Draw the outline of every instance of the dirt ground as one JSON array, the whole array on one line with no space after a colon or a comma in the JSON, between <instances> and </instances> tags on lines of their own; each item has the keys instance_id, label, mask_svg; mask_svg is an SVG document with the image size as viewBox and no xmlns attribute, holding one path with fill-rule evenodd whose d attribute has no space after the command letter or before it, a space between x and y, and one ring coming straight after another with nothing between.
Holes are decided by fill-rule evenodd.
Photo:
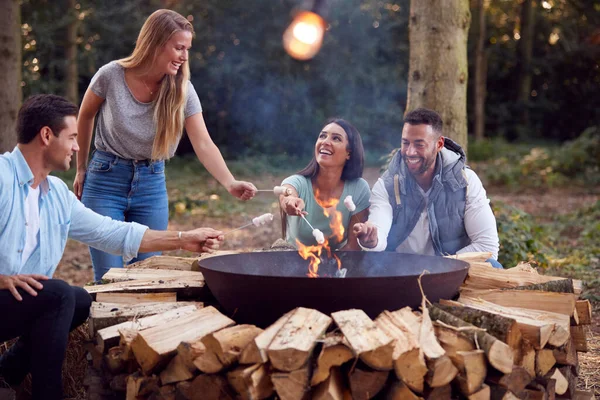
<instances>
[{"instance_id":1,"label":"dirt ground","mask_svg":"<svg viewBox=\"0 0 600 400\"><path fill-rule=\"evenodd\" d=\"M569 213L583 207L590 206L600 199L600 194L591 194L573 190L559 189L522 193L508 193L500 188L488 188L488 195L492 201L501 201L519 208L532 215L542 218ZM259 197L261 212L271 212L276 216L273 224L259 228L244 229L227 236L222 249L233 249L245 251L267 247L281 235L281 223L277 203L269 198ZM62 259L54 276L72 284L81 286L93 280L92 266L87 246L69 239ZM596 309L593 319L593 323L590 327L588 339L590 351L586 353L580 353L581 370L579 384L581 389L592 389L600 396L600 310ZM177 215L171 220L169 230L184 230L202 226L208 226L226 231L245 224L249 217L243 213L236 213L219 218L201 216L197 216L193 215ZM254 182L259 187L271 187L279 183L283 177L275 176L261 176ZM377 168L367 168L364 177L372 187L380 174ZM195 255L184 251L172 251L164 254L187 256ZM262 193L258 196L266 196Z\"/></svg>"}]
</instances>

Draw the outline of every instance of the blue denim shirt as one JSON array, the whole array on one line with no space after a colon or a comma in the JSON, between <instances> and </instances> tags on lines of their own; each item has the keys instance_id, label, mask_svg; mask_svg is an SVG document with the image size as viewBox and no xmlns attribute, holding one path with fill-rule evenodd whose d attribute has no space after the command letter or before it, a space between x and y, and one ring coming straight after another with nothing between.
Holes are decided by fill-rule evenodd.
<instances>
[{"instance_id":1,"label":"blue denim shirt","mask_svg":"<svg viewBox=\"0 0 600 400\"><path fill-rule=\"evenodd\" d=\"M0 155L0 275L30 274L35 273L51 277L62 257L68 237L113 254L121 254L127 261L137 256L143 235L148 228L141 224L116 221L108 217L102 216L85 207L59 178L50 176L40 184L39 214L40 222L39 241L37 247L23 266L22 253L26 239L25 200L34 178L33 174L19 148L15 147L12 152Z\"/></svg>"}]
</instances>

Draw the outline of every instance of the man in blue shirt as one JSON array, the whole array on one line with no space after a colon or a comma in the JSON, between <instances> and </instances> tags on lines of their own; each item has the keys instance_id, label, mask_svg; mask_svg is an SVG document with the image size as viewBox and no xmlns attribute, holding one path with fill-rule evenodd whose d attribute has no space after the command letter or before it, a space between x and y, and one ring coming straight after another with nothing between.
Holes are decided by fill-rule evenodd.
<instances>
[{"instance_id":1,"label":"man in blue shirt","mask_svg":"<svg viewBox=\"0 0 600 400\"><path fill-rule=\"evenodd\" d=\"M32 398L51 400L62 398L61 369L66 349L68 333L87 319L92 299L83 288L70 286L62 280L51 279L60 260L68 237L105 251L122 255L126 261L136 257L138 252L185 249L196 253L218 248L223 233L206 227L185 232L155 231L139 224L116 221L87 209L60 179L48 175L53 170L68 170L73 154L79 149L77 143L77 107L62 97L51 95L37 95L28 99L20 109L17 122L18 144L12 152L0 156L0 288L0 307L3 315L0 327L0 342L19 337L18 341L0 357L0 376L11 386L19 385L28 373L32 373Z\"/></svg>"}]
</instances>

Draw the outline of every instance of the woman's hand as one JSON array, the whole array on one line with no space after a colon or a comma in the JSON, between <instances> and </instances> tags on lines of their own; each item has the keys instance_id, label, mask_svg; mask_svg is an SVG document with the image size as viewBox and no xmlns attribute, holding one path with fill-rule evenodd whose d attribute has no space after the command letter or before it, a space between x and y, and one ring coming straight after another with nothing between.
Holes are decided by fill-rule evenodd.
<instances>
[{"instance_id":1,"label":"woman's hand","mask_svg":"<svg viewBox=\"0 0 600 400\"><path fill-rule=\"evenodd\" d=\"M307 211L303 211L305 206L304 202L301 198L293 196L286 196L281 199L281 206L284 211L287 215L294 216L308 215Z\"/></svg>"},{"instance_id":2,"label":"woman's hand","mask_svg":"<svg viewBox=\"0 0 600 400\"><path fill-rule=\"evenodd\" d=\"M244 201L252 199L257 193L257 189L252 183L243 181L234 180L227 188L228 192L234 196Z\"/></svg>"},{"instance_id":3,"label":"woman's hand","mask_svg":"<svg viewBox=\"0 0 600 400\"><path fill-rule=\"evenodd\" d=\"M81 199L86 171L80 171L78 170L75 177L73 185L73 190L76 196L80 201Z\"/></svg>"}]
</instances>

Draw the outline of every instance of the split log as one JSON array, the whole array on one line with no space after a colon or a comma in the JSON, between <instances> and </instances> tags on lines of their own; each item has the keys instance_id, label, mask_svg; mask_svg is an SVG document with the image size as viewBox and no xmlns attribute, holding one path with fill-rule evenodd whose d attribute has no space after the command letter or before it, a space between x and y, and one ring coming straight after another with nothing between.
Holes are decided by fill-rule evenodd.
<instances>
[{"instance_id":1,"label":"split log","mask_svg":"<svg viewBox=\"0 0 600 400\"><path fill-rule=\"evenodd\" d=\"M419 344L426 358L428 368L428 372L426 376L426 381L430 387L435 388L442 387L449 384L457 374L458 370L446 354L444 349L439 343L436 336L426 303L424 298L422 304L421 326L420 327Z\"/></svg>"},{"instance_id":2,"label":"split log","mask_svg":"<svg viewBox=\"0 0 600 400\"><path fill-rule=\"evenodd\" d=\"M174 292L142 293L123 293L108 292L104 293L97 293L95 296L95 301L101 303L115 303L123 305L133 305L143 303L155 303L159 302L164 303L173 303L177 301L177 294Z\"/></svg>"},{"instance_id":3,"label":"split log","mask_svg":"<svg viewBox=\"0 0 600 400\"><path fill-rule=\"evenodd\" d=\"M361 367L357 366L349 373L349 378L350 392L351 390L353 400L367 400L372 398L378 394L383 388L388 378L389 371L371 369L367 367Z\"/></svg>"},{"instance_id":4,"label":"split log","mask_svg":"<svg viewBox=\"0 0 600 400\"><path fill-rule=\"evenodd\" d=\"M560 346L568 340L570 321L568 316L562 314L515 307L505 307L483 300L466 297L462 297L460 303L457 302L442 300L440 304L451 305L463 304L468 307L488 312L516 320L520 332L523 338L529 341L537 349L543 348L552 337L553 346ZM520 348L520 343L507 343L514 349ZM563 338L566 333L567 339Z\"/></svg>"},{"instance_id":5,"label":"split log","mask_svg":"<svg viewBox=\"0 0 600 400\"><path fill-rule=\"evenodd\" d=\"M342 375L338 368L333 368L327 378L316 387L311 397L314 400L344 400L344 394L345 390Z\"/></svg>"},{"instance_id":6,"label":"split log","mask_svg":"<svg viewBox=\"0 0 600 400\"><path fill-rule=\"evenodd\" d=\"M242 349L246 347L256 336L263 332L263 330L253 325L236 325L204 336L201 340L206 347L207 351L211 351L215 354L222 365L226 367L231 365L238 360Z\"/></svg>"},{"instance_id":7,"label":"split log","mask_svg":"<svg viewBox=\"0 0 600 400\"><path fill-rule=\"evenodd\" d=\"M530 374L527 370L522 367L515 366L512 371L508 374L501 375L497 373L492 373L486 377L486 382L494 386L500 386L508 390L513 393L520 393L532 382L535 376Z\"/></svg>"},{"instance_id":8,"label":"split log","mask_svg":"<svg viewBox=\"0 0 600 400\"><path fill-rule=\"evenodd\" d=\"M354 352L360 359L372 368L380 370L390 370L393 368L392 359L394 348L394 340L382 331L367 315L364 311L353 309L331 313L332 317L348 341Z\"/></svg>"},{"instance_id":9,"label":"split log","mask_svg":"<svg viewBox=\"0 0 600 400\"><path fill-rule=\"evenodd\" d=\"M555 400L555 387L556 381L552 380L546 380L542 378L536 378L536 380L531 383L524 391L518 394L519 397L524 399L531 400L529 399L536 400Z\"/></svg>"},{"instance_id":10,"label":"split log","mask_svg":"<svg viewBox=\"0 0 600 400\"><path fill-rule=\"evenodd\" d=\"M576 305L577 313L579 317L579 325L590 325L592 322L592 309L591 304L589 300L577 300Z\"/></svg>"},{"instance_id":11,"label":"split log","mask_svg":"<svg viewBox=\"0 0 600 400\"><path fill-rule=\"evenodd\" d=\"M311 386L315 386L327 380L330 376L330 372L334 367L338 367L355 357L351 349L346 344L347 342L342 334L338 333L328 333L323 342L317 361L315 370L313 372L311 380ZM335 383L329 383L329 385L336 384ZM329 389L325 392L329 394Z\"/></svg>"},{"instance_id":12,"label":"split log","mask_svg":"<svg viewBox=\"0 0 600 400\"><path fill-rule=\"evenodd\" d=\"M468 396L467 397L468 400L490 400L491 394L490 388L487 384L483 384L481 388L476 392Z\"/></svg>"},{"instance_id":13,"label":"split log","mask_svg":"<svg viewBox=\"0 0 600 400\"><path fill-rule=\"evenodd\" d=\"M459 371L456 377L461 393L468 397L480 390L487 374L487 368L485 358L485 353L481 350L473 350L469 351L457 351L455 356L452 359Z\"/></svg>"},{"instance_id":14,"label":"split log","mask_svg":"<svg viewBox=\"0 0 600 400\"><path fill-rule=\"evenodd\" d=\"M160 364L165 363L175 354L177 347L181 341L186 341L205 336L205 335L234 324L234 321L217 311L214 307L210 306L194 312L193 313L174 320L163 326L157 326L140 331L131 343L131 347L136 359L145 373L149 373Z\"/></svg>"},{"instance_id":15,"label":"split log","mask_svg":"<svg viewBox=\"0 0 600 400\"><path fill-rule=\"evenodd\" d=\"M188 397L183 398L186 400L235 400L235 395L229 386L227 380L222 375L212 375L204 374L198 376L192 381L187 390ZM182 397L178 396L178 400Z\"/></svg>"},{"instance_id":16,"label":"split log","mask_svg":"<svg viewBox=\"0 0 600 400\"><path fill-rule=\"evenodd\" d=\"M524 368L532 378L536 375L535 371L535 367L536 351L532 345L528 341L524 341L523 346L521 350L521 359L516 361L515 364Z\"/></svg>"},{"instance_id":17,"label":"split log","mask_svg":"<svg viewBox=\"0 0 600 400\"><path fill-rule=\"evenodd\" d=\"M485 329L487 333L495 337L505 343L514 350L520 349L522 340L522 335L516 320L499 313L490 312L483 310L469 307L454 305L450 305L444 304L435 305L442 310L453 315L462 320L475 326ZM462 300L471 303L477 301L470 299L466 300ZM548 337L553 328L552 324L549 328Z\"/></svg>"},{"instance_id":18,"label":"split log","mask_svg":"<svg viewBox=\"0 0 600 400\"><path fill-rule=\"evenodd\" d=\"M208 290L206 289L204 280L191 280L187 278L166 278L162 279L143 279L88 286L83 287L94 299L98 293L149 293L176 292L178 296L198 299L207 295ZM101 300L116 302L110 298Z\"/></svg>"},{"instance_id":19,"label":"split log","mask_svg":"<svg viewBox=\"0 0 600 400\"><path fill-rule=\"evenodd\" d=\"M291 316L292 312L288 312L281 317L275 322L254 338L241 352L239 360L240 364L249 364L264 363L268 362L267 348L279 331Z\"/></svg>"},{"instance_id":20,"label":"split log","mask_svg":"<svg viewBox=\"0 0 600 400\"><path fill-rule=\"evenodd\" d=\"M485 261L492 257L492 252L466 252L464 253L450 255L444 256L447 258L458 259L470 263L483 263L490 264Z\"/></svg>"},{"instance_id":21,"label":"split log","mask_svg":"<svg viewBox=\"0 0 600 400\"><path fill-rule=\"evenodd\" d=\"M575 305L578 295L569 293L546 292L533 290L497 289L492 289L488 290L462 290L458 301L462 302L462 297L479 298L506 307L517 307L563 314L568 316L572 316L575 309Z\"/></svg>"},{"instance_id":22,"label":"split log","mask_svg":"<svg viewBox=\"0 0 600 400\"><path fill-rule=\"evenodd\" d=\"M273 367L281 371L294 371L301 368L307 361L311 355L316 344L316 340L325 332L331 323L330 317L316 310L299 307L293 311L288 319L277 333L267 349L267 355Z\"/></svg>"},{"instance_id":23,"label":"split log","mask_svg":"<svg viewBox=\"0 0 600 400\"><path fill-rule=\"evenodd\" d=\"M158 282L161 280L167 280L173 278L181 278L188 279L191 281L205 281L202 272L161 269L134 268L129 267L127 268L110 268L102 277L103 281L116 282L120 282L134 280L154 280Z\"/></svg>"},{"instance_id":24,"label":"split log","mask_svg":"<svg viewBox=\"0 0 600 400\"><path fill-rule=\"evenodd\" d=\"M588 352L587 336L586 329L582 324L577 326L571 326L570 331L573 338L574 344L576 351L583 352Z\"/></svg>"},{"instance_id":25,"label":"split log","mask_svg":"<svg viewBox=\"0 0 600 400\"><path fill-rule=\"evenodd\" d=\"M515 288L514 287L547 282L557 280L562 280L565 278L545 275L541 275L527 263L521 263L513 268L507 269L497 269L483 264L475 263L470 266L466 280L461 289L473 290L482 289ZM573 292L580 295L583 289L583 284L581 280L573 280Z\"/></svg>"},{"instance_id":26,"label":"split log","mask_svg":"<svg viewBox=\"0 0 600 400\"><path fill-rule=\"evenodd\" d=\"M141 301L135 304L108 303L102 302L92 302L88 324L90 333L90 337L94 337L98 330L137 318L141 318L157 314L178 308L191 305L195 305L199 308L203 307L203 303L189 302L156 302L148 303ZM175 293L172 297L176 298Z\"/></svg>"},{"instance_id":27,"label":"split log","mask_svg":"<svg viewBox=\"0 0 600 400\"><path fill-rule=\"evenodd\" d=\"M175 383L192 379L195 375L194 373L195 369L186 364L182 357L178 353L169 363L165 369L160 372L160 380L163 385L168 384Z\"/></svg>"},{"instance_id":28,"label":"split log","mask_svg":"<svg viewBox=\"0 0 600 400\"><path fill-rule=\"evenodd\" d=\"M118 345L109 349L105 357L106 365L111 374L116 375L124 371L126 367L125 362L121 357L122 350Z\"/></svg>"},{"instance_id":29,"label":"split log","mask_svg":"<svg viewBox=\"0 0 600 400\"><path fill-rule=\"evenodd\" d=\"M276 392L281 400L304 400L310 398L309 392L310 390L309 382L310 372L308 364L295 371L289 372L273 372L271 375L271 379Z\"/></svg>"},{"instance_id":30,"label":"split log","mask_svg":"<svg viewBox=\"0 0 600 400\"><path fill-rule=\"evenodd\" d=\"M545 379L551 379L555 380L555 393L558 395L562 395L566 393L569 387L569 382L566 378L558 368L553 368L546 374Z\"/></svg>"},{"instance_id":31,"label":"split log","mask_svg":"<svg viewBox=\"0 0 600 400\"><path fill-rule=\"evenodd\" d=\"M395 339L394 349L392 356L394 369L397 377L407 385L411 389L419 393L423 393L425 377L428 371L424 356L419 344L418 336L410 329L406 325L401 317L388 311L383 311L375 320L375 324L390 337Z\"/></svg>"},{"instance_id":32,"label":"split log","mask_svg":"<svg viewBox=\"0 0 600 400\"><path fill-rule=\"evenodd\" d=\"M132 321L128 321L99 330L95 336L96 346L99 352L104 353L109 348L119 344L120 336L119 329L126 329L130 332L149 328L161 325L182 317L193 313L199 309L194 305L188 306L177 308L158 314L142 318Z\"/></svg>"},{"instance_id":33,"label":"split log","mask_svg":"<svg viewBox=\"0 0 600 400\"><path fill-rule=\"evenodd\" d=\"M433 320L439 320L449 325L463 329L475 329L471 332L476 338L478 344L485 353L488 360L493 367L504 373L510 373L512 370L514 357L511 348L506 344L493 336L470 324L442 310L436 306L430 306L429 312Z\"/></svg>"},{"instance_id":34,"label":"split log","mask_svg":"<svg viewBox=\"0 0 600 400\"><path fill-rule=\"evenodd\" d=\"M501 386L493 385L489 385L490 389L490 399L493 400L519 400L519 397L518 397L513 393L507 389Z\"/></svg>"},{"instance_id":35,"label":"split log","mask_svg":"<svg viewBox=\"0 0 600 400\"><path fill-rule=\"evenodd\" d=\"M153 392L148 399L149 400L177 400L176 397L176 389L174 385L162 385L158 390L158 391Z\"/></svg>"},{"instance_id":36,"label":"split log","mask_svg":"<svg viewBox=\"0 0 600 400\"><path fill-rule=\"evenodd\" d=\"M423 396L425 400L447 400L451 399L452 394L452 390L451 385L440 386L442 387L432 388L428 388Z\"/></svg>"},{"instance_id":37,"label":"split log","mask_svg":"<svg viewBox=\"0 0 600 400\"><path fill-rule=\"evenodd\" d=\"M577 367L578 365L578 356L575 345L574 338L571 338L565 345L559 348L553 350L553 354L556 360L557 364L566 365Z\"/></svg>"},{"instance_id":38,"label":"split log","mask_svg":"<svg viewBox=\"0 0 600 400\"><path fill-rule=\"evenodd\" d=\"M574 293L573 284L573 280L569 278L567 279L555 280L542 283L530 284L531 285L518 286L513 289L517 290L534 290L551 292L564 293Z\"/></svg>"},{"instance_id":39,"label":"split log","mask_svg":"<svg viewBox=\"0 0 600 400\"><path fill-rule=\"evenodd\" d=\"M394 380L386 391L384 398L387 400L423 400L423 398L414 393L405 383L400 380Z\"/></svg>"},{"instance_id":40,"label":"split log","mask_svg":"<svg viewBox=\"0 0 600 400\"><path fill-rule=\"evenodd\" d=\"M127 382L127 389L126 400L136 400L140 396L146 396L158 389L159 385L159 381L158 377L154 375L150 376L145 376L137 372L129 375Z\"/></svg>"},{"instance_id":41,"label":"split log","mask_svg":"<svg viewBox=\"0 0 600 400\"><path fill-rule=\"evenodd\" d=\"M556 360L553 354L553 350L551 349L536 350L536 365L535 369L536 375L542 377L548 373L556 363Z\"/></svg>"},{"instance_id":42,"label":"split log","mask_svg":"<svg viewBox=\"0 0 600 400\"><path fill-rule=\"evenodd\" d=\"M267 366L264 364L256 364L249 366L241 366L227 373L227 379L236 392L245 400L254 400L265 399L273 395L274 389Z\"/></svg>"},{"instance_id":43,"label":"split log","mask_svg":"<svg viewBox=\"0 0 600 400\"><path fill-rule=\"evenodd\" d=\"M566 397L571 399L575 398L577 385L577 376L573 373L573 369L568 366L558 368L567 382L567 389L565 393L561 393ZM557 386L557 394L558 392L558 384Z\"/></svg>"},{"instance_id":44,"label":"split log","mask_svg":"<svg viewBox=\"0 0 600 400\"><path fill-rule=\"evenodd\" d=\"M428 385L433 388L442 387L447 385L456 377L458 370L447 355L443 355L434 359L427 359L426 361L428 369L428 372L425 378Z\"/></svg>"},{"instance_id":45,"label":"split log","mask_svg":"<svg viewBox=\"0 0 600 400\"><path fill-rule=\"evenodd\" d=\"M154 256L131 264L125 267L125 269L129 268L142 269L140 268L153 269L173 270L190 271L199 271L199 268L194 269L193 264L198 261L196 257L186 257L164 256Z\"/></svg>"}]
</instances>

